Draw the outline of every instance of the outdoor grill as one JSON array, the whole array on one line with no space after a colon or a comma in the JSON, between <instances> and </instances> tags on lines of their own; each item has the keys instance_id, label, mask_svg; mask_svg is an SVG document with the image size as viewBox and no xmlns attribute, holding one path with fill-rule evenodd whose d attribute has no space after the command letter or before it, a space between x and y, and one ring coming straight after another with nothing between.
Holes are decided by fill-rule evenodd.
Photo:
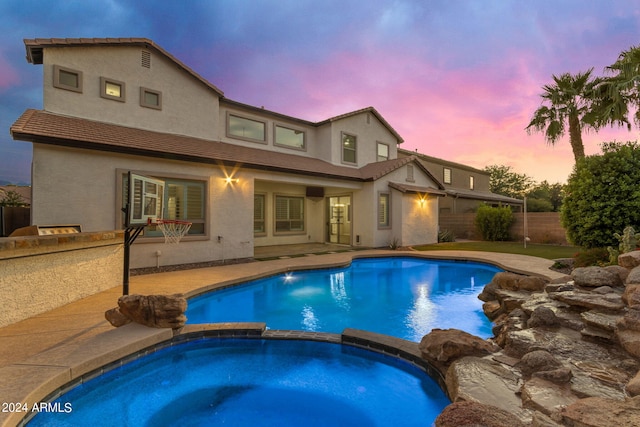
<instances>
[{"instance_id":1,"label":"outdoor grill","mask_svg":"<svg viewBox=\"0 0 640 427\"><path fill-rule=\"evenodd\" d=\"M25 236L45 236L52 235L75 234L81 232L81 225L32 225L30 226L24 227L14 230L10 235L10 237Z\"/></svg>"}]
</instances>

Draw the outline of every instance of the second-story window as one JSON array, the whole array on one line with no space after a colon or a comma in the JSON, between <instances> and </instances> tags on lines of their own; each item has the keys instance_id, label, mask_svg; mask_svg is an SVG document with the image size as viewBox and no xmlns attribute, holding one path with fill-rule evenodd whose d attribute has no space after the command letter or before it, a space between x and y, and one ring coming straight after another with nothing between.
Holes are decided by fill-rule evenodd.
<instances>
[{"instance_id":1,"label":"second-story window","mask_svg":"<svg viewBox=\"0 0 640 427\"><path fill-rule=\"evenodd\" d=\"M342 161L346 163L357 163L357 158L356 154L357 146L357 140L356 136L344 133L342 135Z\"/></svg>"},{"instance_id":2,"label":"second-story window","mask_svg":"<svg viewBox=\"0 0 640 427\"><path fill-rule=\"evenodd\" d=\"M249 119L231 114L228 114L227 136L258 142L266 142L266 123L256 120Z\"/></svg>"},{"instance_id":3,"label":"second-story window","mask_svg":"<svg viewBox=\"0 0 640 427\"><path fill-rule=\"evenodd\" d=\"M475 188L474 176L470 176L469 179L469 188L470 190L474 190Z\"/></svg>"},{"instance_id":4,"label":"second-story window","mask_svg":"<svg viewBox=\"0 0 640 427\"><path fill-rule=\"evenodd\" d=\"M305 137L305 132L300 130L293 129L278 125L275 125L275 145L304 150L306 148Z\"/></svg>"},{"instance_id":5,"label":"second-story window","mask_svg":"<svg viewBox=\"0 0 640 427\"><path fill-rule=\"evenodd\" d=\"M101 89L100 96L103 98L124 102L125 100L125 83L123 82L101 77L100 82Z\"/></svg>"},{"instance_id":6,"label":"second-story window","mask_svg":"<svg viewBox=\"0 0 640 427\"><path fill-rule=\"evenodd\" d=\"M451 184L452 182L451 173L451 169L449 168L444 168L443 173L443 180L445 184Z\"/></svg>"},{"instance_id":7,"label":"second-story window","mask_svg":"<svg viewBox=\"0 0 640 427\"><path fill-rule=\"evenodd\" d=\"M140 105L144 107L149 108L160 110L162 109L162 92L143 87L140 87Z\"/></svg>"},{"instance_id":8,"label":"second-story window","mask_svg":"<svg viewBox=\"0 0 640 427\"><path fill-rule=\"evenodd\" d=\"M381 143L377 143L377 161L384 161L389 159L389 147L387 144Z\"/></svg>"},{"instance_id":9,"label":"second-story window","mask_svg":"<svg viewBox=\"0 0 640 427\"><path fill-rule=\"evenodd\" d=\"M74 70L67 68L54 65L54 75L53 86L57 88L82 93L83 88L82 75L81 71Z\"/></svg>"}]
</instances>

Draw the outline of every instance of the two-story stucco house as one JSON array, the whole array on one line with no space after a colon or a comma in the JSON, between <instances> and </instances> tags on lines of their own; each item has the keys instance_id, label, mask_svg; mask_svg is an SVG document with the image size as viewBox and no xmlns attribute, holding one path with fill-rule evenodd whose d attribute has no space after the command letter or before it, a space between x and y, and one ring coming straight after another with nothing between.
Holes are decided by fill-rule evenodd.
<instances>
[{"instance_id":1,"label":"two-story stucco house","mask_svg":"<svg viewBox=\"0 0 640 427\"><path fill-rule=\"evenodd\" d=\"M482 203L494 206L510 206L516 211L521 211L524 202L522 200L490 192L490 173L470 166L403 149L398 149L398 158L416 157L430 173L442 183L447 196L439 200L439 214L452 214L473 212Z\"/></svg>"},{"instance_id":2,"label":"two-story stucco house","mask_svg":"<svg viewBox=\"0 0 640 427\"><path fill-rule=\"evenodd\" d=\"M404 140L372 106L315 123L227 99L222 91L148 38L110 38L106 39L25 39L27 61L43 67L43 110L29 109L11 127L12 138L33 143L32 186L32 224L80 224L83 231L122 229L127 172L131 171L164 181L164 218L188 220L194 224L180 245L164 245L161 232L150 226L132 247L131 267L155 266L161 253L161 265L167 265L252 257L255 246L325 242L381 248L394 241L401 245L437 242L439 198L444 195L444 186L413 156L398 158L398 145Z\"/></svg>"}]
</instances>

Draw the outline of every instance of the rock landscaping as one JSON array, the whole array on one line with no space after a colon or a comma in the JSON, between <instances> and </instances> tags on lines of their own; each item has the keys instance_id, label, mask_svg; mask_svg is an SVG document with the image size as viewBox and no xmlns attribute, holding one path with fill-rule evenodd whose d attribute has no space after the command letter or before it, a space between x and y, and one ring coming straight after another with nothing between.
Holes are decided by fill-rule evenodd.
<instances>
[{"instance_id":1,"label":"rock landscaping","mask_svg":"<svg viewBox=\"0 0 640 427\"><path fill-rule=\"evenodd\" d=\"M640 250L619 255L617 266L575 268L570 276L550 282L544 279L504 272L497 274L480 295L485 313L494 323L493 339L483 340L458 330L434 330L423 338L420 347L422 354L444 377L452 403L436 420L435 427L485 426L489 427L522 426L549 427L555 426L610 427L640 426Z\"/></svg>"}]
</instances>

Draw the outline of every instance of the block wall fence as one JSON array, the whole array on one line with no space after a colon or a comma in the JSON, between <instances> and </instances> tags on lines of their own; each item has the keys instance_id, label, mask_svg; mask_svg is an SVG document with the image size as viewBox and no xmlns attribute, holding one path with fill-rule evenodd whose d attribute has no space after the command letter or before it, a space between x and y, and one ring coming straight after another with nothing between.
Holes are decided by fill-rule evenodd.
<instances>
[{"instance_id":1,"label":"block wall fence","mask_svg":"<svg viewBox=\"0 0 640 427\"><path fill-rule=\"evenodd\" d=\"M122 285L123 267L123 231L108 231L106 232L94 232L55 236L32 236L0 238L0 300L4 306L0 313L0 327L8 325L37 315L80 299L111 288Z\"/></svg>"},{"instance_id":2,"label":"block wall fence","mask_svg":"<svg viewBox=\"0 0 640 427\"><path fill-rule=\"evenodd\" d=\"M568 245L565 229L560 225L560 214L557 212L534 212L527 213L528 235L531 243L552 244L557 244ZM439 224L440 230L449 230L453 232L458 239L482 240L474 224L475 217L475 213L463 213L461 214L440 214L439 219ZM515 221L510 230L511 239L517 241L522 241L524 237L524 213L514 213Z\"/></svg>"}]
</instances>

